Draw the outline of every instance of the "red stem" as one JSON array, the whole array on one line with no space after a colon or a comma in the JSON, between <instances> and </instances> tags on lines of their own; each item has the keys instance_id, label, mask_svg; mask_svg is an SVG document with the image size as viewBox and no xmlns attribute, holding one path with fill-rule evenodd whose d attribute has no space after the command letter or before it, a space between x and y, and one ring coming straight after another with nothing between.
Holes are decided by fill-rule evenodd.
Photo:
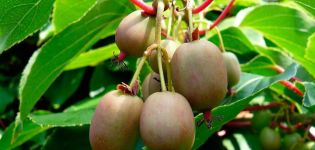
<instances>
[{"instance_id":1,"label":"red stem","mask_svg":"<svg viewBox=\"0 0 315 150\"><path fill-rule=\"evenodd\" d=\"M283 103L277 102L272 102L267 105L256 105L245 108L244 111L252 111L250 112L254 111L261 110L266 110L272 108L278 107L282 105L283 105Z\"/></svg>"},{"instance_id":2,"label":"red stem","mask_svg":"<svg viewBox=\"0 0 315 150\"><path fill-rule=\"evenodd\" d=\"M209 28L208 30L211 30L212 29L223 20L231 8L235 0L230 0L230 1L229 3L220 15L213 23ZM199 34L202 35L204 35L205 34L207 30L200 30Z\"/></svg>"},{"instance_id":3,"label":"red stem","mask_svg":"<svg viewBox=\"0 0 315 150\"><path fill-rule=\"evenodd\" d=\"M213 2L213 0L205 0L201 5L193 9L192 12L193 14L197 14L201 12L203 10Z\"/></svg>"},{"instance_id":4,"label":"red stem","mask_svg":"<svg viewBox=\"0 0 315 150\"><path fill-rule=\"evenodd\" d=\"M237 127L235 128L244 127L250 127L252 125L251 122L252 121L243 121L233 120L229 122L224 125L226 127Z\"/></svg>"},{"instance_id":5,"label":"red stem","mask_svg":"<svg viewBox=\"0 0 315 150\"><path fill-rule=\"evenodd\" d=\"M290 82L285 80L278 81L281 82L279 83L283 85L294 92L295 93L302 97L304 96L303 92L298 89L294 84Z\"/></svg>"},{"instance_id":6,"label":"red stem","mask_svg":"<svg viewBox=\"0 0 315 150\"><path fill-rule=\"evenodd\" d=\"M150 15L155 15L156 13L156 11L154 7L147 4L142 0L130 0L131 3L132 1L132 3L140 8L146 13Z\"/></svg>"}]
</instances>

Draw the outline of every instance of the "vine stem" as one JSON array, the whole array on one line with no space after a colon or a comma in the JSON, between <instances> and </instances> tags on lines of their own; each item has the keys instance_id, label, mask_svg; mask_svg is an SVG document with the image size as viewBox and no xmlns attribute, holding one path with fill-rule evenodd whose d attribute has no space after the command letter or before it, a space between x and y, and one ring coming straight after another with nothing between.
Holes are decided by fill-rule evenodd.
<instances>
[{"instance_id":1,"label":"vine stem","mask_svg":"<svg viewBox=\"0 0 315 150\"><path fill-rule=\"evenodd\" d=\"M132 3L140 8L146 13L150 15L155 15L156 13L156 11L153 6L151 6L147 4L142 0L130 0L131 3L132 1Z\"/></svg>"},{"instance_id":2,"label":"vine stem","mask_svg":"<svg viewBox=\"0 0 315 150\"><path fill-rule=\"evenodd\" d=\"M218 35L220 44L220 48L223 54L225 52L225 48L222 36L220 30L216 27L214 28Z\"/></svg>"},{"instance_id":3,"label":"vine stem","mask_svg":"<svg viewBox=\"0 0 315 150\"><path fill-rule=\"evenodd\" d=\"M205 0L202 4L197 7L193 9L192 10L193 15L194 14L198 14L199 13L205 9L207 7L214 1L212 0Z\"/></svg>"},{"instance_id":4,"label":"vine stem","mask_svg":"<svg viewBox=\"0 0 315 150\"><path fill-rule=\"evenodd\" d=\"M193 41L192 35L193 29L192 14L193 4L191 0L187 0L186 7L186 11L188 15L188 25L189 23L188 31L188 35L189 41Z\"/></svg>"},{"instance_id":5,"label":"vine stem","mask_svg":"<svg viewBox=\"0 0 315 150\"><path fill-rule=\"evenodd\" d=\"M155 39L155 43L158 45L157 50L157 59L159 72L160 76L161 86L162 91L167 91L164 77L163 70L162 62L161 45L161 24L163 16L162 13L164 9L164 2L162 0L158 0L157 12L156 17L156 24Z\"/></svg>"},{"instance_id":6,"label":"vine stem","mask_svg":"<svg viewBox=\"0 0 315 150\"><path fill-rule=\"evenodd\" d=\"M168 21L167 33L167 37L170 37L173 22L173 18L174 8L173 1L171 5L169 5L169 7L171 14Z\"/></svg>"},{"instance_id":7,"label":"vine stem","mask_svg":"<svg viewBox=\"0 0 315 150\"><path fill-rule=\"evenodd\" d=\"M173 88L171 77L171 68L169 59L168 54L166 50L167 49L161 48L163 55L164 61L166 65L167 77L168 83L167 81L168 85L168 90L173 92L174 91Z\"/></svg>"},{"instance_id":8,"label":"vine stem","mask_svg":"<svg viewBox=\"0 0 315 150\"><path fill-rule=\"evenodd\" d=\"M134 85L136 82L143 66L146 60L150 55L152 51L158 47L158 45L156 44L152 44L152 45L148 47L144 53L144 54L139 63L135 72L129 85L129 87L132 87L130 88L134 87Z\"/></svg>"},{"instance_id":9,"label":"vine stem","mask_svg":"<svg viewBox=\"0 0 315 150\"><path fill-rule=\"evenodd\" d=\"M223 20L231 8L235 0L230 0L229 4L227 6L219 16L213 23L214 24L210 25L209 29L205 30L201 30L199 31L199 35L203 35L205 34L207 30L211 30L212 29Z\"/></svg>"}]
</instances>

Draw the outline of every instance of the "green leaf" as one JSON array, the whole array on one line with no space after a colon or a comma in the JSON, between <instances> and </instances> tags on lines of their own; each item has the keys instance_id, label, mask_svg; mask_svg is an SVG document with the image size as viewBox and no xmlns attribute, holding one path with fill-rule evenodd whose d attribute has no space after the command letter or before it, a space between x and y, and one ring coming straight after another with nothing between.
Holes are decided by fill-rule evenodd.
<instances>
[{"instance_id":1,"label":"green leaf","mask_svg":"<svg viewBox=\"0 0 315 150\"><path fill-rule=\"evenodd\" d=\"M98 96L100 97L96 97L91 99L92 98L87 98L76 103L72 105L66 109L65 108L65 112L76 111L82 110L85 109L96 109L96 107L99 102L103 96Z\"/></svg>"},{"instance_id":2,"label":"green leaf","mask_svg":"<svg viewBox=\"0 0 315 150\"><path fill-rule=\"evenodd\" d=\"M212 110L212 115L215 117L219 117L223 120L218 119L213 121L211 130L207 128L206 125L202 125L196 129L196 136L195 143L193 149L199 148L211 135L217 131L226 123L231 120L235 118L238 113L245 108L255 95L267 88L271 85L281 80L288 80L296 74L297 69L297 65L291 65L284 73L270 77L265 77L251 74L243 73L241 79L240 83L236 86L235 91L236 89L236 94L231 98L227 98L224 100L225 104L217 107ZM202 119L203 116L201 114L195 117L195 121L198 122Z\"/></svg>"},{"instance_id":3,"label":"green leaf","mask_svg":"<svg viewBox=\"0 0 315 150\"><path fill-rule=\"evenodd\" d=\"M84 67L89 66L94 66L101 62L110 58L113 57L113 54L118 54L119 52L119 50L116 44L112 44L93 50L91 50L87 52L81 54L69 63L64 69L66 70L70 70Z\"/></svg>"},{"instance_id":4,"label":"green leaf","mask_svg":"<svg viewBox=\"0 0 315 150\"><path fill-rule=\"evenodd\" d=\"M12 137L14 133L14 130L15 122L11 123L9 127L7 127L4 133L2 138L0 140L0 149L3 150L7 150L12 149L19 146L32 138L40 133L45 131L50 128L46 127L41 127L41 126L34 123L29 120L24 121L24 122L22 131L20 132L13 143L11 143Z\"/></svg>"},{"instance_id":5,"label":"green leaf","mask_svg":"<svg viewBox=\"0 0 315 150\"><path fill-rule=\"evenodd\" d=\"M293 60L285 53L280 49L272 47L269 47L255 46L256 47L256 51L261 55L269 58L273 63L278 65L282 67L287 67L292 64Z\"/></svg>"},{"instance_id":6,"label":"green leaf","mask_svg":"<svg viewBox=\"0 0 315 150\"><path fill-rule=\"evenodd\" d=\"M239 54L246 54L254 52L254 47L248 39L240 29L236 27L231 27L221 31L221 33L225 48ZM218 35L215 35L208 39L217 45L221 44L220 43L218 37Z\"/></svg>"},{"instance_id":7,"label":"green leaf","mask_svg":"<svg viewBox=\"0 0 315 150\"><path fill-rule=\"evenodd\" d=\"M241 66L242 71L245 72L257 74L267 76L269 76L277 74L277 72L271 69L273 68L275 64L268 58L263 56L257 56L247 63L242 65Z\"/></svg>"},{"instance_id":8,"label":"green leaf","mask_svg":"<svg viewBox=\"0 0 315 150\"><path fill-rule=\"evenodd\" d=\"M309 37L307 46L306 51L305 57L310 61L313 61L311 62L315 63L315 58L314 60L315 56L315 33L313 34Z\"/></svg>"},{"instance_id":9,"label":"green leaf","mask_svg":"<svg viewBox=\"0 0 315 150\"><path fill-rule=\"evenodd\" d=\"M56 109L60 108L61 105L65 103L67 99L73 95L79 87L84 75L85 71L85 69L77 69L79 70L74 70L65 72L55 80L55 81L49 88L44 95L44 97L48 98L52 104L55 110Z\"/></svg>"},{"instance_id":10,"label":"green leaf","mask_svg":"<svg viewBox=\"0 0 315 150\"><path fill-rule=\"evenodd\" d=\"M302 65L315 77L315 70L314 66L315 64L304 58L305 50L308 38L315 30L315 20L303 13L295 9L275 4L271 4L269 5L264 5L257 7L250 12L244 19L241 24L242 27L249 27L254 29L260 32L268 39L290 54Z\"/></svg>"},{"instance_id":11,"label":"green leaf","mask_svg":"<svg viewBox=\"0 0 315 150\"><path fill-rule=\"evenodd\" d=\"M56 0L54 7L53 19L52 21L54 25L55 29L56 34L57 33L61 31L66 27L77 20L84 16L87 11L96 3L96 0L79 0L81 1L73 0Z\"/></svg>"},{"instance_id":12,"label":"green leaf","mask_svg":"<svg viewBox=\"0 0 315 150\"><path fill-rule=\"evenodd\" d=\"M20 84L19 94L21 119L25 119L35 104L52 83L62 72L67 63L81 52L88 49L99 40L102 32L106 31L109 33L114 32L115 28L126 14L133 10L133 6L127 0L123 1L99 0L97 4L79 21L69 26L50 40L38 51L32 56L23 73Z\"/></svg>"},{"instance_id":13,"label":"green leaf","mask_svg":"<svg viewBox=\"0 0 315 150\"><path fill-rule=\"evenodd\" d=\"M0 54L5 50L9 48L15 44L21 41L31 34L33 33L43 26L48 20L53 4L54 0L10 0L11 1L5 0L0 0Z\"/></svg>"},{"instance_id":14,"label":"green leaf","mask_svg":"<svg viewBox=\"0 0 315 150\"><path fill-rule=\"evenodd\" d=\"M305 82L304 84L305 88L305 92L306 90L303 101L303 105L313 111L315 111L315 84L311 82Z\"/></svg>"},{"instance_id":15,"label":"green leaf","mask_svg":"<svg viewBox=\"0 0 315 150\"><path fill-rule=\"evenodd\" d=\"M42 126L53 127L61 127L80 126L90 124L92 117L94 113L95 109L94 108L92 109L84 109L76 111L70 111L58 113L46 114L32 114L30 115L30 119L35 123Z\"/></svg>"},{"instance_id":16,"label":"green leaf","mask_svg":"<svg viewBox=\"0 0 315 150\"><path fill-rule=\"evenodd\" d=\"M300 5L306 10L314 16L315 16L315 4L313 0L294 0L296 3Z\"/></svg>"}]
</instances>

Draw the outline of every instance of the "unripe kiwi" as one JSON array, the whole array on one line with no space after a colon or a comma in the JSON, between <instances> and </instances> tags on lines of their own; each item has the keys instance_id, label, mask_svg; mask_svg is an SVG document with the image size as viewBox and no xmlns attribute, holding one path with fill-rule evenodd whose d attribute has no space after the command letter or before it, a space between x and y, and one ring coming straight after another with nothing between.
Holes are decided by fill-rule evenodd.
<instances>
[{"instance_id":1,"label":"unripe kiwi","mask_svg":"<svg viewBox=\"0 0 315 150\"><path fill-rule=\"evenodd\" d=\"M154 43L155 25L156 22L154 17L144 16L141 13L141 11L135 11L124 18L119 25L116 32L115 39L117 45L120 50L128 55L136 56L138 57L142 56L147 47Z\"/></svg>"},{"instance_id":2,"label":"unripe kiwi","mask_svg":"<svg viewBox=\"0 0 315 150\"><path fill-rule=\"evenodd\" d=\"M272 119L272 113L268 110L264 111L259 111L255 113L254 114L254 115L251 121L253 128L259 131L263 129L264 127L269 126L270 123Z\"/></svg>"},{"instance_id":3,"label":"unripe kiwi","mask_svg":"<svg viewBox=\"0 0 315 150\"><path fill-rule=\"evenodd\" d=\"M234 53L228 52L224 52L223 54L225 65L227 70L228 86L229 88L234 86L235 85L239 82L240 78L241 71L239 62L237 58Z\"/></svg>"},{"instance_id":4,"label":"unripe kiwi","mask_svg":"<svg viewBox=\"0 0 315 150\"><path fill-rule=\"evenodd\" d=\"M304 142L303 144L303 140L301 136L299 136L301 135L297 133L294 133L290 134L286 134L283 139L283 145L284 147L282 148L289 150L297 150L302 149Z\"/></svg>"},{"instance_id":5,"label":"unripe kiwi","mask_svg":"<svg viewBox=\"0 0 315 150\"><path fill-rule=\"evenodd\" d=\"M268 127L265 127L260 133L260 141L262 145L265 150L276 150L280 149L281 139L279 133L272 129Z\"/></svg>"},{"instance_id":6,"label":"unripe kiwi","mask_svg":"<svg viewBox=\"0 0 315 150\"><path fill-rule=\"evenodd\" d=\"M94 114L91 124L90 128L89 137L91 145L94 150L110 150L127 149L134 150L136 143L139 133L139 124L140 116L143 104L142 100L139 97L127 95L117 90L108 93L104 95L102 99L99 103Z\"/></svg>"},{"instance_id":7,"label":"unripe kiwi","mask_svg":"<svg viewBox=\"0 0 315 150\"><path fill-rule=\"evenodd\" d=\"M141 115L140 122L140 130L141 136L146 146L151 150L190 150L194 142L195 134L195 130L193 113L191 108L186 98L181 95L177 93L171 92L156 92L149 96L145 102Z\"/></svg>"},{"instance_id":8,"label":"unripe kiwi","mask_svg":"<svg viewBox=\"0 0 315 150\"><path fill-rule=\"evenodd\" d=\"M161 91L161 87L160 78L159 74L153 72L149 74L148 74L145 79L142 85L142 91L143 99L146 100L148 96L149 97L152 94L156 92L160 92Z\"/></svg>"},{"instance_id":9,"label":"unripe kiwi","mask_svg":"<svg viewBox=\"0 0 315 150\"><path fill-rule=\"evenodd\" d=\"M191 105L193 109L198 110L204 110L211 109L219 105L224 98L226 94L227 90L227 73L222 54L217 46L210 42L205 40L197 40L191 42L180 45L176 50L173 56L171 61L172 75L172 79L175 91L185 96Z\"/></svg>"},{"instance_id":10,"label":"unripe kiwi","mask_svg":"<svg viewBox=\"0 0 315 150\"><path fill-rule=\"evenodd\" d=\"M176 49L178 48L179 44L172 40L162 40L161 43L161 47L165 48L167 52L169 59L171 59ZM157 51L153 51L150 56L149 58L149 62L151 67L154 72L159 73L158 66L157 55ZM166 73L166 66L164 61L162 58L163 66L163 73L167 74Z\"/></svg>"}]
</instances>

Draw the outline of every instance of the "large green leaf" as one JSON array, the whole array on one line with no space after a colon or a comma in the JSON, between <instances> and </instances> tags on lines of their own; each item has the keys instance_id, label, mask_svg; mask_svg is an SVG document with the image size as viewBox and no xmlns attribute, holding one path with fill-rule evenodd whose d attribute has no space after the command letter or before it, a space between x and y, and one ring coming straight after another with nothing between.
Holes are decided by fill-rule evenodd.
<instances>
[{"instance_id":1,"label":"large green leaf","mask_svg":"<svg viewBox=\"0 0 315 150\"><path fill-rule=\"evenodd\" d=\"M81 126L86 124L90 124L92 116L93 116L95 110L94 108L92 109L84 109L76 111L70 111L58 113L48 114L32 114L30 115L30 119L35 123L42 126L55 127L62 127L77 126Z\"/></svg>"},{"instance_id":2,"label":"large green leaf","mask_svg":"<svg viewBox=\"0 0 315 150\"><path fill-rule=\"evenodd\" d=\"M294 0L296 3L300 5L311 14L315 17L315 4L313 0Z\"/></svg>"},{"instance_id":3,"label":"large green leaf","mask_svg":"<svg viewBox=\"0 0 315 150\"><path fill-rule=\"evenodd\" d=\"M254 52L254 47L248 39L240 29L236 27L231 27L221 31L221 33L225 48L239 54L246 54ZM217 45L221 44L219 42L218 35L214 35L209 39Z\"/></svg>"},{"instance_id":4,"label":"large green leaf","mask_svg":"<svg viewBox=\"0 0 315 150\"><path fill-rule=\"evenodd\" d=\"M39 125L34 123L29 120L26 120L23 125L23 129L22 130L18 135L14 141L12 141L12 137L14 133L14 129L15 123L11 123L9 127L7 127L4 133L2 138L0 140L0 149L3 150L7 150L12 149L24 143L32 138L38 134L50 128L48 127L42 127Z\"/></svg>"},{"instance_id":5,"label":"large green leaf","mask_svg":"<svg viewBox=\"0 0 315 150\"><path fill-rule=\"evenodd\" d=\"M242 71L244 72L257 74L267 76L269 76L277 74L277 72L271 69L275 66L273 65L275 65L271 60L264 56L257 56L247 63L246 64L242 64L241 67Z\"/></svg>"},{"instance_id":6,"label":"large green leaf","mask_svg":"<svg viewBox=\"0 0 315 150\"><path fill-rule=\"evenodd\" d=\"M208 138L210 136L215 132L219 130L224 124L233 119L234 119L237 114L246 107L253 97L260 92L280 80L288 80L296 74L297 69L297 65L291 65L284 73L270 77L265 77L251 74L243 73L241 79L240 83L235 88L237 94L232 97L227 98L224 100L225 104L217 107L212 110L212 116L220 116L221 119L213 120L213 126L210 130L204 125L197 127L196 132L196 136L195 143L192 149L196 149L202 145ZM199 122L202 118L202 114L195 117L196 122Z\"/></svg>"},{"instance_id":7,"label":"large green leaf","mask_svg":"<svg viewBox=\"0 0 315 150\"><path fill-rule=\"evenodd\" d=\"M0 54L5 50L9 48L15 44L15 43L19 42L43 26L48 20L53 4L54 0L10 0L11 1L5 0L0 0Z\"/></svg>"},{"instance_id":8,"label":"large green leaf","mask_svg":"<svg viewBox=\"0 0 315 150\"><path fill-rule=\"evenodd\" d=\"M273 63L278 65L282 67L287 67L292 64L293 60L285 53L280 49L271 47L255 46L256 47L256 51L261 55L269 58Z\"/></svg>"},{"instance_id":9,"label":"large green leaf","mask_svg":"<svg viewBox=\"0 0 315 150\"><path fill-rule=\"evenodd\" d=\"M119 52L119 50L116 44L111 44L104 47L98 48L97 49L88 51L89 52L82 53L68 64L65 68L65 70L70 70L84 67L88 66L92 66L96 65L101 62L112 57L113 57L114 54L118 54Z\"/></svg>"},{"instance_id":10,"label":"large green leaf","mask_svg":"<svg viewBox=\"0 0 315 150\"><path fill-rule=\"evenodd\" d=\"M133 6L127 0L123 1L99 0L91 10L79 21L71 25L55 36L38 51L32 56L29 62L24 70L20 85L19 95L20 99L20 107L21 119L24 119L30 112L37 101L48 88L53 81L60 75L67 63L81 52L88 49L103 36L102 32L106 31L109 33L114 32L115 28L112 27L117 26L121 19L131 11L133 10Z\"/></svg>"},{"instance_id":11,"label":"large green leaf","mask_svg":"<svg viewBox=\"0 0 315 150\"><path fill-rule=\"evenodd\" d=\"M315 63L311 62L304 58L305 50L308 38L315 30L315 20L303 13L295 9L288 7L275 4L271 4L269 5L264 5L257 7L250 12L244 19L241 24L242 27L249 27L261 32L264 36L277 45L282 48L289 53L303 66L315 77L315 69L314 67Z\"/></svg>"},{"instance_id":12,"label":"large green leaf","mask_svg":"<svg viewBox=\"0 0 315 150\"><path fill-rule=\"evenodd\" d=\"M313 34L309 37L309 38L306 50L306 54L305 54L307 59L313 62L314 64L315 62L315 33Z\"/></svg>"},{"instance_id":13,"label":"large green leaf","mask_svg":"<svg viewBox=\"0 0 315 150\"><path fill-rule=\"evenodd\" d=\"M311 82L305 82L304 84L305 88L305 92L306 90L303 101L303 105L313 111L315 111L315 84Z\"/></svg>"},{"instance_id":14,"label":"large green leaf","mask_svg":"<svg viewBox=\"0 0 315 150\"><path fill-rule=\"evenodd\" d=\"M52 21L54 25L56 34L62 30L73 22L79 19L95 4L96 0L56 0L54 7L53 19Z\"/></svg>"}]
</instances>

